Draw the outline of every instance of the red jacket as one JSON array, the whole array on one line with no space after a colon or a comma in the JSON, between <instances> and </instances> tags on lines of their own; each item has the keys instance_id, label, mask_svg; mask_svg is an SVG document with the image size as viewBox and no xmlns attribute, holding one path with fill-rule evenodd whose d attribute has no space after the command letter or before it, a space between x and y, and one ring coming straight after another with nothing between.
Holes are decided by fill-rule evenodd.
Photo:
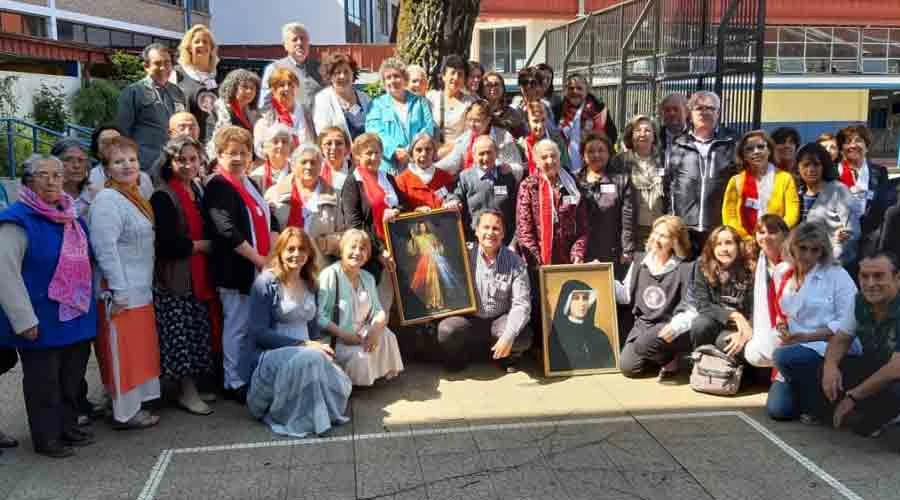
<instances>
[{"instance_id":1,"label":"red jacket","mask_svg":"<svg viewBox=\"0 0 900 500\"><path fill-rule=\"evenodd\" d=\"M582 195L577 205L561 203L566 197L577 193L561 193L557 190L555 194L558 198L557 209L558 221L554 228L554 241L551 264L569 264L576 260L584 261L588 240L588 223L587 208ZM516 235L519 251L531 269L535 269L541 265L540 254L540 232L538 226L540 219L538 188L540 176L527 176L519 186L517 205Z\"/></svg>"},{"instance_id":2,"label":"red jacket","mask_svg":"<svg viewBox=\"0 0 900 500\"><path fill-rule=\"evenodd\" d=\"M444 197L453 191L454 179L452 175L443 170L436 168L433 176L431 180L427 185L423 183L419 177L408 168L395 177L398 188L405 196L407 200L409 210L414 210L422 206L427 206L433 209L441 208ZM446 192L440 192L443 188ZM438 195L443 193L443 197Z\"/></svg>"}]
</instances>

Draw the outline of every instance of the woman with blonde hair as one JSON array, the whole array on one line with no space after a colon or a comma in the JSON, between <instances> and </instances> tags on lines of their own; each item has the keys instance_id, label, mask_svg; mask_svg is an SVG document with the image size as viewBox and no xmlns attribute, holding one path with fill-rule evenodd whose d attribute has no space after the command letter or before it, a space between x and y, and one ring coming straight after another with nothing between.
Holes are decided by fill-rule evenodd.
<instances>
[{"instance_id":1,"label":"woman with blonde hair","mask_svg":"<svg viewBox=\"0 0 900 500\"><path fill-rule=\"evenodd\" d=\"M254 319L249 326L247 348L241 360L242 378L250 382L246 403L252 415L268 424L274 433L298 437L326 432L335 424L343 424L350 420L345 415L352 386L350 379L334 362L334 353L327 340L323 338L318 323L315 250L309 237L301 228L289 227L282 232L275 243L270 261L254 282L250 297L250 314Z\"/></svg>"},{"instance_id":2,"label":"woman with blonde hair","mask_svg":"<svg viewBox=\"0 0 900 500\"><path fill-rule=\"evenodd\" d=\"M217 46L212 33L206 26L198 24L194 26L185 33L178 47L178 65L173 69L172 78L184 94L189 110L197 120L200 130L200 140L203 144L210 139L215 125L215 119L213 113L217 96L216 68L218 63Z\"/></svg>"},{"instance_id":3,"label":"woman with blonde hair","mask_svg":"<svg viewBox=\"0 0 900 500\"><path fill-rule=\"evenodd\" d=\"M318 323L323 332L336 337L335 359L349 376L355 386L370 386L379 378L392 378L404 369L396 337L387 327L387 314L382 307L374 277L362 268L372 251L372 243L368 233L358 229L348 229L340 240L341 260L324 269L319 277L319 296Z\"/></svg>"},{"instance_id":4,"label":"woman with blonde hair","mask_svg":"<svg viewBox=\"0 0 900 500\"><path fill-rule=\"evenodd\" d=\"M663 382L670 379L677 373L678 351L677 337L688 332L691 326L689 314L676 314L687 294L690 284L692 264L685 262L691 249L687 228L679 217L667 215L654 221L645 254L636 253L624 281L615 281L615 292L617 304L633 304L634 325L627 337L619 359L619 367L624 376L632 377L646 373L654 367L659 367L659 380Z\"/></svg>"}]
</instances>

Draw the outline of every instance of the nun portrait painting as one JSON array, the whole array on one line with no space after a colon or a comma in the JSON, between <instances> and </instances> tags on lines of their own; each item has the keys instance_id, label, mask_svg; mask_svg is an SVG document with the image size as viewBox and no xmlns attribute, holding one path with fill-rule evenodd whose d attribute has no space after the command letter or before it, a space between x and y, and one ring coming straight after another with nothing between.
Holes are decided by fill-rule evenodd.
<instances>
[{"instance_id":1,"label":"nun portrait painting","mask_svg":"<svg viewBox=\"0 0 900 500\"><path fill-rule=\"evenodd\" d=\"M570 279L564 282L561 288L550 329L548 341L548 356L549 366L546 372L566 372L578 370L607 370L616 368L616 359L609 335L602 329L596 325L597 303L597 291L582 281Z\"/></svg>"}]
</instances>

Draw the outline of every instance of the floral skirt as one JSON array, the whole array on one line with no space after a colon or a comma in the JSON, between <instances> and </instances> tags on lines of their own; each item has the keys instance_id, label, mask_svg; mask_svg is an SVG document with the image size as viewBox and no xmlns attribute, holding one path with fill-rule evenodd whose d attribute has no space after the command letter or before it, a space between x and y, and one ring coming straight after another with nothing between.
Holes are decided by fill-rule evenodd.
<instances>
[{"instance_id":1,"label":"floral skirt","mask_svg":"<svg viewBox=\"0 0 900 500\"><path fill-rule=\"evenodd\" d=\"M161 370L162 377L169 380L179 380L185 377L204 375L212 371L209 312L206 306L200 302L192 295L178 296L167 290L154 288L154 302L159 339Z\"/></svg>"}]
</instances>

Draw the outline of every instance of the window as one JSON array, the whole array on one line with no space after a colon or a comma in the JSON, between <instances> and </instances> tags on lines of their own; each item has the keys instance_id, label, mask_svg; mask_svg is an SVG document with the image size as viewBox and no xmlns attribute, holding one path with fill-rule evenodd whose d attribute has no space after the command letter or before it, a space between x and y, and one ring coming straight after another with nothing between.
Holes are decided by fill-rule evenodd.
<instances>
[{"instance_id":1,"label":"window","mask_svg":"<svg viewBox=\"0 0 900 500\"><path fill-rule=\"evenodd\" d=\"M346 0L345 5L346 43L363 43L368 41L365 19L366 19L365 8L365 0Z\"/></svg>"},{"instance_id":2,"label":"window","mask_svg":"<svg viewBox=\"0 0 900 500\"><path fill-rule=\"evenodd\" d=\"M191 10L204 13L209 13L209 0L190 0L191 4ZM188 0L154 0L166 4L178 7L184 8Z\"/></svg>"},{"instance_id":3,"label":"window","mask_svg":"<svg viewBox=\"0 0 900 500\"><path fill-rule=\"evenodd\" d=\"M46 19L42 17L24 14L2 11L0 11L0 32L12 33L36 37L47 38L47 32Z\"/></svg>"},{"instance_id":4,"label":"window","mask_svg":"<svg viewBox=\"0 0 900 500\"><path fill-rule=\"evenodd\" d=\"M155 38L145 34L130 32L80 24L68 21L58 20L57 25L58 40L90 44L94 46L139 50L154 42L161 43L168 47L177 47L178 40L162 38Z\"/></svg>"},{"instance_id":5,"label":"window","mask_svg":"<svg viewBox=\"0 0 900 500\"><path fill-rule=\"evenodd\" d=\"M526 57L526 33L524 27L485 29L479 31L479 60L486 69L504 73L517 73L524 65Z\"/></svg>"},{"instance_id":6,"label":"window","mask_svg":"<svg viewBox=\"0 0 900 500\"><path fill-rule=\"evenodd\" d=\"M132 33L120 31L114 30L116 31L111 31L111 46L118 48L130 48L135 46Z\"/></svg>"},{"instance_id":7,"label":"window","mask_svg":"<svg viewBox=\"0 0 900 500\"><path fill-rule=\"evenodd\" d=\"M787 73L843 73L896 74L900 72L900 29L878 28L864 28L849 26L824 27L820 26L767 26L765 36L765 71Z\"/></svg>"},{"instance_id":8,"label":"window","mask_svg":"<svg viewBox=\"0 0 900 500\"><path fill-rule=\"evenodd\" d=\"M377 10L379 21L380 33L383 35L390 35L389 17L389 13L388 4L387 0L377 0Z\"/></svg>"},{"instance_id":9,"label":"window","mask_svg":"<svg viewBox=\"0 0 900 500\"><path fill-rule=\"evenodd\" d=\"M110 47L110 32L108 29L95 27L87 27L87 43L102 47Z\"/></svg>"}]
</instances>

